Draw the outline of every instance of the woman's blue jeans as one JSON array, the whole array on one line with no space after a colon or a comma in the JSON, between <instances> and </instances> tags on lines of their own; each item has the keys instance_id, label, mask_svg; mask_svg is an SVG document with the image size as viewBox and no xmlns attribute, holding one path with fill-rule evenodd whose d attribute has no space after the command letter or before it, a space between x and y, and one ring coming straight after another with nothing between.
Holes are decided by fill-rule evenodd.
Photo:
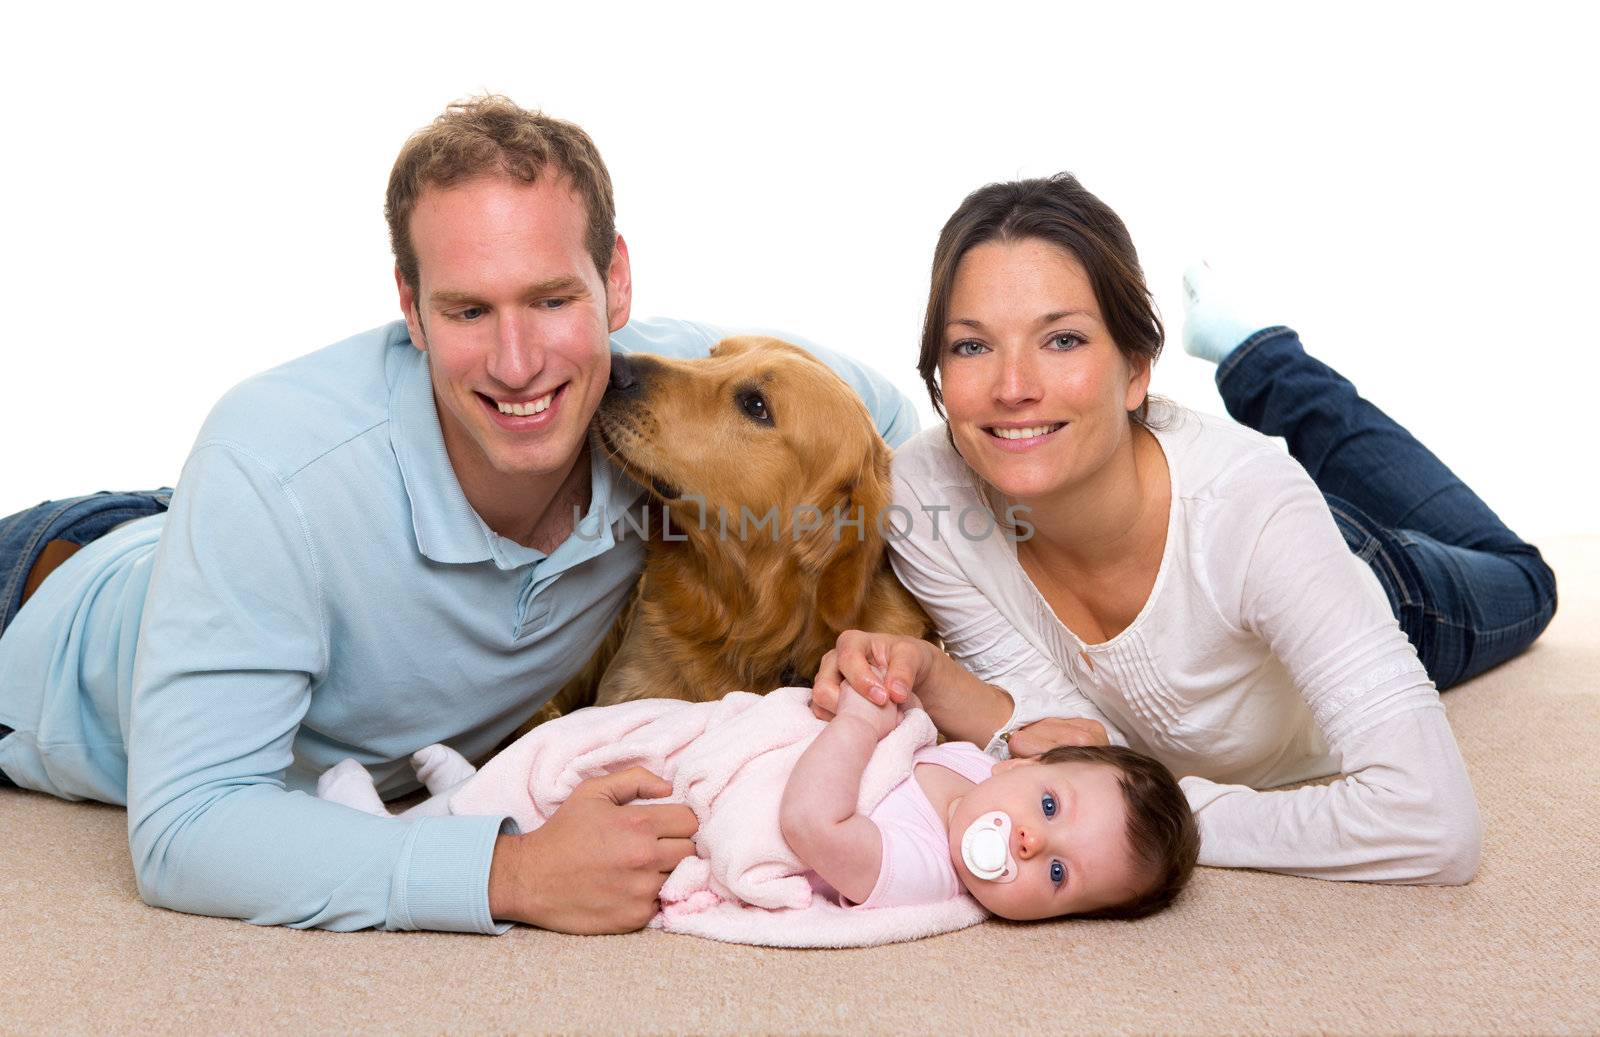
<instances>
[{"instance_id":1,"label":"woman's blue jeans","mask_svg":"<svg viewBox=\"0 0 1600 1037\"><path fill-rule=\"evenodd\" d=\"M1236 420L1264 434L1285 438L1290 454L1305 467L1325 497L1346 543L1376 574L1402 627L1436 686L1443 691L1520 653L1547 627L1557 605L1556 578L1538 550L1512 533L1487 505L1405 429L1360 395L1349 381L1306 353L1293 330L1276 326L1257 332L1228 355L1218 367L1215 380L1228 411Z\"/></svg>"},{"instance_id":2,"label":"woman's blue jeans","mask_svg":"<svg viewBox=\"0 0 1600 1037\"><path fill-rule=\"evenodd\" d=\"M169 487L158 490L124 493L101 492L83 497L47 502L0 520L0 637L20 609L27 578L36 560L50 541L61 540L80 545L89 544L122 523L167 510L173 492ZM0 787L13 785L0 771ZM10 729L0 724L0 739L10 733Z\"/></svg>"}]
</instances>

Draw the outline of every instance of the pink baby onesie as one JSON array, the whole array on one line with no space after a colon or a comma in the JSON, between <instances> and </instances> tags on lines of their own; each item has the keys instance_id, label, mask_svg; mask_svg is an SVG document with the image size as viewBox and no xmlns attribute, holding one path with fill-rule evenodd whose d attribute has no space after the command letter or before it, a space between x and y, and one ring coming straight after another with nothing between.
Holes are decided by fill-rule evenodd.
<instances>
[{"instance_id":1,"label":"pink baby onesie","mask_svg":"<svg viewBox=\"0 0 1600 1037\"><path fill-rule=\"evenodd\" d=\"M977 784L989 778L997 761L970 742L948 742L918 751L913 758L913 774L889 792L867 816L880 830L882 841L882 861L878 879L868 898L859 905L862 909L943 902L964 893L951 858L946 823L937 813L914 776L915 765L929 762L946 768Z\"/></svg>"}]
</instances>

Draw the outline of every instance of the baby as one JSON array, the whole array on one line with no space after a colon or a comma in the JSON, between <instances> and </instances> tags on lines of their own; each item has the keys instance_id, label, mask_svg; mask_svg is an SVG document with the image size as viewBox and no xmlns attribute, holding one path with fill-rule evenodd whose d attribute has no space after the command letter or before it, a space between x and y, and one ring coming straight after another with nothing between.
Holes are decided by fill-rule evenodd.
<instances>
[{"instance_id":1,"label":"baby","mask_svg":"<svg viewBox=\"0 0 1600 1037\"><path fill-rule=\"evenodd\" d=\"M1163 765L1131 750L1113 747L1060 747L1037 759L995 760L970 743L950 742L920 750L912 758L911 773L864 816L856 810L864 773L880 741L898 725L904 706L874 705L845 685L836 714L801 750L776 805L783 839L821 893L862 908L941 903L965 890L991 913L1017 921L1072 915L1133 918L1158 910L1172 900L1191 874L1198 848L1197 828L1178 784ZM401 816L448 814L451 794L476 773L470 764L447 746L433 745L413 756L413 765L433 797ZM366 770L348 759L320 779L318 796L376 814L387 813Z\"/></svg>"},{"instance_id":2,"label":"baby","mask_svg":"<svg viewBox=\"0 0 1600 1037\"><path fill-rule=\"evenodd\" d=\"M797 856L845 899L867 908L939 901L963 888L992 914L1017 921L1072 915L1136 918L1164 908L1187 882L1196 861L1200 837L1185 797L1173 775L1158 761L1121 747L1058 747L1039 757L998 762L969 742L947 742L916 753L912 776L895 788L865 817L855 809L862 774L877 742L897 725L900 706L875 704L843 685L836 715L799 758L784 792L779 815L784 836Z\"/></svg>"}]
</instances>

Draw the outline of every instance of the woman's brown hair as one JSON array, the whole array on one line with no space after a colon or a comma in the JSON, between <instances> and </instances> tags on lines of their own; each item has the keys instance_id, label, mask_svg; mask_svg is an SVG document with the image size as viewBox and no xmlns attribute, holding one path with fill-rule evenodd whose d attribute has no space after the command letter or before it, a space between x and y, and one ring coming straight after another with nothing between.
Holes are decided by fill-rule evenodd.
<instances>
[{"instance_id":1,"label":"woman's brown hair","mask_svg":"<svg viewBox=\"0 0 1600 1037\"><path fill-rule=\"evenodd\" d=\"M945 414L936 370L945 345L945 331L957 268L963 256L976 246L992 241L1042 240L1069 252L1084 267L1105 323L1117 347L1131 363L1141 356L1153 364L1161 352L1165 336L1130 236L1119 216L1066 172L1050 177L989 184L969 194L944 225L936 246L918 366L936 413ZM1139 424L1148 425L1149 398L1129 415Z\"/></svg>"}]
</instances>

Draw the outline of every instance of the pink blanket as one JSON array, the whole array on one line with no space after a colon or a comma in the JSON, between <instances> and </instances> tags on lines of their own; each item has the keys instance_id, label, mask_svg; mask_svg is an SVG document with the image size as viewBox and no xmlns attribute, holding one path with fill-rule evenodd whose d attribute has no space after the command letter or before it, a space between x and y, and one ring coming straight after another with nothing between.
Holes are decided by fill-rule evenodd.
<instances>
[{"instance_id":1,"label":"pink blanket","mask_svg":"<svg viewBox=\"0 0 1600 1037\"><path fill-rule=\"evenodd\" d=\"M841 906L816 888L826 889L790 850L780 831L779 809L783 788L799 756L824 725L810 714L807 688L784 688L763 696L738 691L710 704L653 699L582 710L540 726L493 759L451 796L453 814L508 814L525 833L546 822L582 780L640 765L674 784L670 801L689 805L698 817L697 852L672 871L661 893L662 908L650 926L730 942L793 947L868 946L963 929L988 917L966 894L938 904L864 910ZM925 712L912 709L876 749L862 780L857 809L864 815L911 773L913 753L935 742L936 732Z\"/></svg>"}]
</instances>

